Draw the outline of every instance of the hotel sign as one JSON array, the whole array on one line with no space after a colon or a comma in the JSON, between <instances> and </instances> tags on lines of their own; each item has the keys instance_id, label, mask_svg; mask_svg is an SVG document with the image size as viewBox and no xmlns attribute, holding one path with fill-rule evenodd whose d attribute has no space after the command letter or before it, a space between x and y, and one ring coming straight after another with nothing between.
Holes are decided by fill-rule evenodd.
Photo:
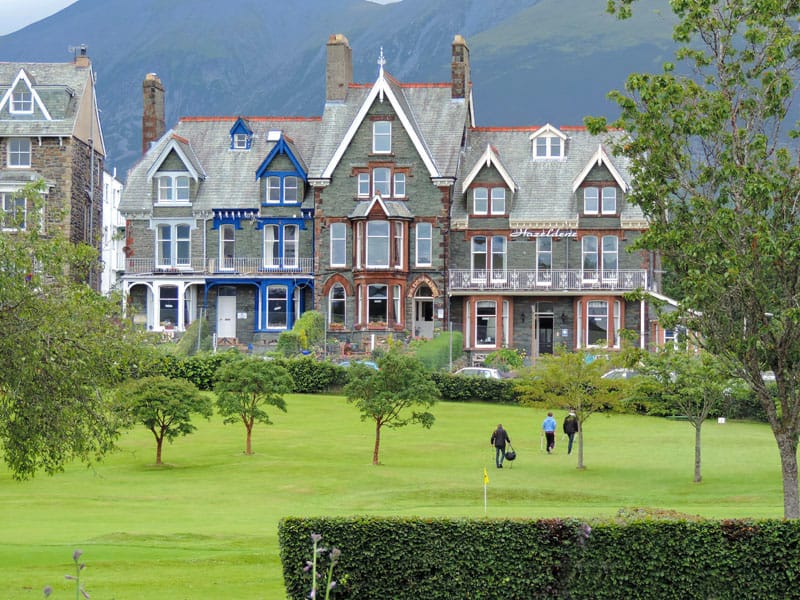
<instances>
[{"instance_id":1,"label":"hotel sign","mask_svg":"<svg viewBox=\"0 0 800 600\"><path fill-rule=\"evenodd\" d=\"M532 229L521 229L513 230L510 234L510 239L529 239L541 237L566 238L577 238L578 234L577 230L573 229L550 228Z\"/></svg>"}]
</instances>

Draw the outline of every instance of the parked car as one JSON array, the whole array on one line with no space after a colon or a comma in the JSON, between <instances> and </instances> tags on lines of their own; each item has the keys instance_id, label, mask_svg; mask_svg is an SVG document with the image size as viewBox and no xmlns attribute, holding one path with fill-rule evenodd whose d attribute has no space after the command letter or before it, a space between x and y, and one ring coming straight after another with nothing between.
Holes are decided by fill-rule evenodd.
<instances>
[{"instance_id":1,"label":"parked car","mask_svg":"<svg viewBox=\"0 0 800 600\"><path fill-rule=\"evenodd\" d=\"M454 375L470 376L497 379L502 379L502 376L499 370L493 368L479 367L466 367L455 371Z\"/></svg>"},{"instance_id":2,"label":"parked car","mask_svg":"<svg viewBox=\"0 0 800 600\"><path fill-rule=\"evenodd\" d=\"M640 374L638 372L632 369L624 368L615 368L600 376L605 379L629 379L637 376Z\"/></svg>"},{"instance_id":3,"label":"parked car","mask_svg":"<svg viewBox=\"0 0 800 600\"><path fill-rule=\"evenodd\" d=\"M345 367L349 367L353 364L360 364L377 371L379 369L378 365L374 361L362 360L357 360L349 361L351 360L346 360L339 363L339 366Z\"/></svg>"}]
</instances>

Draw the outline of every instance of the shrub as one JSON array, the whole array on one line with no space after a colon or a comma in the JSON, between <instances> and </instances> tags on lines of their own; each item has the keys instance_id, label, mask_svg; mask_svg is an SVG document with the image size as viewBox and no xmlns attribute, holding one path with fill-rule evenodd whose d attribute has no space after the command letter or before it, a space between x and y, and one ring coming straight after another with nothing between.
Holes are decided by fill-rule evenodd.
<instances>
[{"instance_id":1,"label":"shrub","mask_svg":"<svg viewBox=\"0 0 800 600\"><path fill-rule=\"evenodd\" d=\"M519 398L514 381L512 380L462 376L439 372L433 372L432 378L438 389L443 400L468 402L475 401L491 402L505 404L515 404L519 402Z\"/></svg>"},{"instance_id":2,"label":"shrub","mask_svg":"<svg viewBox=\"0 0 800 600\"><path fill-rule=\"evenodd\" d=\"M412 348L417 358L427 370L434 371L447 370L450 364L451 352L451 334L447 333L443 333L429 340L419 340L412 342ZM459 359L463 353L463 337L461 332L452 332L452 360L455 361Z\"/></svg>"}]
</instances>

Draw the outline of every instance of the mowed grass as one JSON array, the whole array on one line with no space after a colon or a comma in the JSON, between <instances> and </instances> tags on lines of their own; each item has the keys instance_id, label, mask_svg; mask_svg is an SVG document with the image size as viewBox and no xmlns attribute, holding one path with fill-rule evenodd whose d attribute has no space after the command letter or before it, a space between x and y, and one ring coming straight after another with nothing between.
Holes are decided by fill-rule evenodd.
<instances>
[{"instance_id":1,"label":"mowed grass","mask_svg":"<svg viewBox=\"0 0 800 600\"><path fill-rule=\"evenodd\" d=\"M540 448L540 425L546 411L520 407L441 402L434 409L437 419L432 430L416 426L382 431L381 466L371 465L374 430L342 396L287 396L288 412L269 411L275 425L259 427L254 434L254 456L244 456L244 427L223 424L219 418L197 421L198 432L164 447L164 467L154 467L155 447L151 434L139 426L121 439L121 450L91 469L75 464L62 474L16 483L2 466L0 478L0 599L41 598L44 585L52 585L56 599L75 592L63 575L72 572L72 550L81 549L87 567L81 574L92 599L276 599L285 598L277 539L277 523L283 516L360 515L484 518L483 467L489 468L488 517L609 517L624 507L652 507L717 518L783 517L782 492L777 447L766 424L707 422L703 429L703 483L693 484L694 431L688 423L627 415L592 415L585 427L585 471L576 470L577 453L566 455L566 442L559 433L555 455L547 455ZM519 458L502 470L495 469L489 437L499 421L508 429ZM560 424L565 413L555 412Z\"/></svg>"}]
</instances>

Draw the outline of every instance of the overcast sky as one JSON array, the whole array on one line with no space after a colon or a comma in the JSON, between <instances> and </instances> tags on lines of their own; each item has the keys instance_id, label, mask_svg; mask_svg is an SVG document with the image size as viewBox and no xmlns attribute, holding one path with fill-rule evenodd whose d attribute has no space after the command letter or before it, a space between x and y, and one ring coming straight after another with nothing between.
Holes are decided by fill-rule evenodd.
<instances>
[{"instance_id":1,"label":"overcast sky","mask_svg":"<svg viewBox=\"0 0 800 600\"><path fill-rule=\"evenodd\" d=\"M6 35L53 14L76 1L77 0L0 0L0 35Z\"/></svg>"}]
</instances>

